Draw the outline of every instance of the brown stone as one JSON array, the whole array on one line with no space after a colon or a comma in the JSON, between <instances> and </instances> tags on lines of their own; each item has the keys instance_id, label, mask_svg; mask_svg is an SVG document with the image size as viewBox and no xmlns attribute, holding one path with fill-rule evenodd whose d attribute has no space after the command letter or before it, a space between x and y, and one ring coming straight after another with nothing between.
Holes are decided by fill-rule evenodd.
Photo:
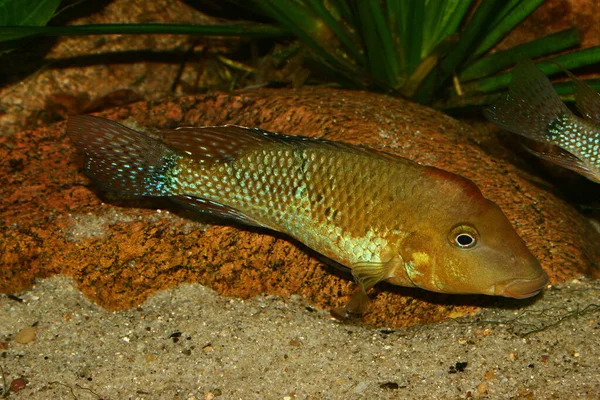
<instances>
[{"instance_id":1,"label":"brown stone","mask_svg":"<svg viewBox=\"0 0 600 400\"><path fill-rule=\"evenodd\" d=\"M21 344L27 344L35 340L37 333L37 328L32 326L29 326L22 329L18 332L16 333L15 338L15 342Z\"/></svg>"},{"instance_id":2,"label":"brown stone","mask_svg":"<svg viewBox=\"0 0 600 400\"><path fill-rule=\"evenodd\" d=\"M35 278L59 274L72 276L86 295L108 309L133 307L158 290L185 282L200 282L228 296L247 297L264 293L280 295L300 294L317 307L336 307L345 304L354 289L352 281L333 274L311 253L281 235L229 225L208 225L191 213L179 211L176 207L148 201L116 201L100 195L79 170L73 147L64 133L65 123L0 138L0 291L13 294L30 286ZM134 122L140 126L170 128L182 125L198 126L231 123L287 133L360 143L461 174L475 181L486 196L500 205L554 282L596 272L599 264L598 232L570 206L552 193L531 182L525 173L500 158L491 157L468 139L470 128L443 114L402 100L375 94L327 89L263 90L232 95L218 94L153 102L140 102L102 115L116 120ZM364 321L378 325L399 326L417 322L427 322L472 312L492 298L469 296L443 296L420 291L383 287Z\"/></svg>"}]
</instances>

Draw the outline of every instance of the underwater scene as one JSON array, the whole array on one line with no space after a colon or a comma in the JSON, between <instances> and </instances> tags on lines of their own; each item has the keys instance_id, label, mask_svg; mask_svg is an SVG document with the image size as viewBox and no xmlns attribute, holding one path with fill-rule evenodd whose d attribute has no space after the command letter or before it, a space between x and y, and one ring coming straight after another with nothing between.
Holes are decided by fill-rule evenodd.
<instances>
[{"instance_id":1,"label":"underwater scene","mask_svg":"<svg viewBox=\"0 0 600 400\"><path fill-rule=\"evenodd\" d=\"M600 398L600 354L594 334L600 327L600 86L599 7L591 0L440 1L372 0L118 0L102 2L59 0L6 0L0 3L0 274L0 397L19 399L91 398L96 399L389 399Z\"/></svg>"}]
</instances>

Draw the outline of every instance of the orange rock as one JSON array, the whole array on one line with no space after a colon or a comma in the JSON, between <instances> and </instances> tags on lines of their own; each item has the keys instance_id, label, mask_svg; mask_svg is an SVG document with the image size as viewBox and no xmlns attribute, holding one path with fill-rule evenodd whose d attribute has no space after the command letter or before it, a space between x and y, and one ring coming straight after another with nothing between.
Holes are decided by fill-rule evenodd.
<instances>
[{"instance_id":1,"label":"orange rock","mask_svg":"<svg viewBox=\"0 0 600 400\"><path fill-rule=\"evenodd\" d=\"M226 225L206 225L209 221L162 202L111 200L97 192L79 171L72 146L64 135L64 122L0 139L0 291L13 294L29 286L34 278L60 274L72 276L84 293L104 307L115 309L135 306L157 290L186 282L198 282L209 286L223 294L245 298L262 292L286 296L297 292L316 306L330 308L344 305L354 289L352 282L324 266L310 251L278 234ZM367 145L458 173L475 181L487 197L499 204L555 283L582 274L595 274L600 260L599 233L572 208L558 197L528 180L527 175L503 159L491 157L469 140L469 128L447 116L416 104L376 94L325 89L263 90L232 95L216 94L150 103L142 102L101 115L118 120L137 121L138 126L171 128L182 125L211 125L231 123L287 133L322 137ZM380 325L395 326L439 320L450 315L472 313L490 299L473 296L448 296L382 286L366 322Z\"/></svg>"}]
</instances>

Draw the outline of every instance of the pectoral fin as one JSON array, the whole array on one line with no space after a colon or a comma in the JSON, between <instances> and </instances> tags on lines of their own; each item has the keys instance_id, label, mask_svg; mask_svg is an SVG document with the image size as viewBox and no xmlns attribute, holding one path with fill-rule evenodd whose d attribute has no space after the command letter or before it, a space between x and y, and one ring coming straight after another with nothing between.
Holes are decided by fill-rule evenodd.
<instances>
[{"instance_id":1,"label":"pectoral fin","mask_svg":"<svg viewBox=\"0 0 600 400\"><path fill-rule=\"evenodd\" d=\"M360 287L358 291L354 293L350 301L346 306L332 310L332 315L337 318L344 320L350 318L351 315L362 314L366 312L370 301L367 294L368 290L380 282L393 277L397 266L402 263L401 258L395 258L386 262L364 262L352 264L351 271L356 282Z\"/></svg>"},{"instance_id":2,"label":"pectoral fin","mask_svg":"<svg viewBox=\"0 0 600 400\"><path fill-rule=\"evenodd\" d=\"M362 262L351 265L351 271L356 282L365 293L367 291L378 283L387 279L394 277L394 272L397 266L401 264L401 259L397 258L394 258L386 262Z\"/></svg>"}]
</instances>

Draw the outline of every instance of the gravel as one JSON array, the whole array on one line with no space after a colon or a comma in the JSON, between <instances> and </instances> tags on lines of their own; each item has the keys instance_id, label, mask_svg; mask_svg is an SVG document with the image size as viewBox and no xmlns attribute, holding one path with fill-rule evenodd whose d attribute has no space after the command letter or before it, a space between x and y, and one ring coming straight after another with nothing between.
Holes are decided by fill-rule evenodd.
<instances>
[{"instance_id":1,"label":"gravel","mask_svg":"<svg viewBox=\"0 0 600 400\"><path fill-rule=\"evenodd\" d=\"M12 399L359 399L393 398L416 399L600 398L600 347L596 336L600 331L599 281L576 280L547 290L539 300L524 308L515 307L516 302L500 303L475 316L429 325L399 329L365 326L358 321L342 322L331 318L328 311L313 308L297 296L286 298L262 296L246 301L223 297L200 285L184 285L157 294L135 309L111 312L92 304L74 287L71 278L53 277L39 282L31 289L15 296L0 295L0 363L4 379L0 378L0 389L13 388L8 397ZM35 339L19 344L18 333L34 326Z\"/></svg>"}]
</instances>

